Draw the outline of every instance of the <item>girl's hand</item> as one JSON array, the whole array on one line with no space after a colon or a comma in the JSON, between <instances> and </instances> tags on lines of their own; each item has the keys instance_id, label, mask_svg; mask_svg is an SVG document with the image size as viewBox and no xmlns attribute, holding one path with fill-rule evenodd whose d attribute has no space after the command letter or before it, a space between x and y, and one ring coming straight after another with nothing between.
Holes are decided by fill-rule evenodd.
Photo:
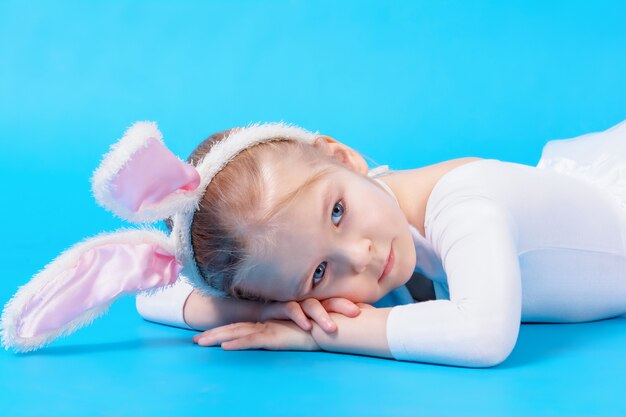
<instances>
[{"instance_id":1,"label":"girl's hand","mask_svg":"<svg viewBox=\"0 0 626 417\"><path fill-rule=\"evenodd\" d=\"M291 320L297 324L302 330L309 331L312 329L312 324L309 318L315 321L322 329L328 333L336 332L337 328L336 324L332 321L328 313L333 312L342 314L348 317L355 317L359 315L361 311L359 307L351 301L344 298L330 298L320 302L319 300L313 298L309 298L300 302L293 301L287 302L275 302L263 305L260 317L260 321L266 321L272 319L287 320Z\"/></svg>"},{"instance_id":2,"label":"girl's hand","mask_svg":"<svg viewBox=\"0 0 626 417\"><path fill-rule=\"evenodd\" d=\"M243 350L250 349L283 350L314 351L320 348L309 331L304 331L293 322L286 320L271 320L257 323L247 322L235 323L215 328L194 336L192 340L200 346L215 346L220 345L225 350Z\"/></svg>"}]
</instances>

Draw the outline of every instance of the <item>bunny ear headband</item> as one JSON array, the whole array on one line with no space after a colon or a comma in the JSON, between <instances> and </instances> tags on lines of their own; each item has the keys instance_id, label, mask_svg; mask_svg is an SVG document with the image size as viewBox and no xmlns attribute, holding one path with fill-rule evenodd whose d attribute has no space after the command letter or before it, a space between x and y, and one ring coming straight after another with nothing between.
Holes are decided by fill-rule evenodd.
<instances>
[{"instance_id":1,"label":"bunny ear headband","mask_svg":"<svg viewBox=\"0 0 626 417\"><path fill-rule=\"evenodd\" d=\"M208 286L200 274L194 258L190 232L193 216L208 185L216 174L241 151L256 144L273 140L298 140L312 144L317 134L282 123L258 124L232 130L229 136L215 145L195 167L182 161L166 147L155 122L136 122L105 156L91 179L94 196L98 203L124 220L135 223L148 223L172 217L173 223L172 233L168 236L154 227L146 226L142 229L124 229L91 237L72 246L47 265L27 283L21 287L4 308L0 324L2 343L7 351L10 347L17 351L31 351L47 345L58 337L70 334L106 313L110 305L123 294L141 291L152 293L175 283L181 273L195 287L208 295L221 296L226 295Z\"/></svg>"}]
</instances>

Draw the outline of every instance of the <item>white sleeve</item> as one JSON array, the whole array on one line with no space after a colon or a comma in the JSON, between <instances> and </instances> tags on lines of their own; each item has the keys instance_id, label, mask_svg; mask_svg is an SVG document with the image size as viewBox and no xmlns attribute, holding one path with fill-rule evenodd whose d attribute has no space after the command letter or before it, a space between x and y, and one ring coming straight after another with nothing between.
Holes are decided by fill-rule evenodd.
<instances>
[{"instance_id":1,"label":"white sleeve","mask_svg":"<svg viewBox=\"0 0 626 417\"><path fill-rule=\"evenodd\" d=\"M446 196L447 204L435 204L427 233L436 251L440 255L447 276L450 300L435 300L395 307L390 312L387 323L387 338L392 355L395 359L460 366L479 367L495 366L505 360L513 349L517 339L521 320L521 282L519 262L515 241L516 228L509 214L492 201L483 197L463 197L454 201Z\"/></svg>"},{"instance_id":2,"label":"white sleeve","mask_svg":"<svg viewBox=\"0 0 626 417\"><path fill-rule=\"evenodd\" d=\"M191 329L184 320L183 312L185 303L188 297L193 292L193 288L189 283L179 278L173 285L157 292L151 295L140 293L136 294L136 308L139 314L146 320L158 323L187 329Z\"/></svg>"}]
</instances>

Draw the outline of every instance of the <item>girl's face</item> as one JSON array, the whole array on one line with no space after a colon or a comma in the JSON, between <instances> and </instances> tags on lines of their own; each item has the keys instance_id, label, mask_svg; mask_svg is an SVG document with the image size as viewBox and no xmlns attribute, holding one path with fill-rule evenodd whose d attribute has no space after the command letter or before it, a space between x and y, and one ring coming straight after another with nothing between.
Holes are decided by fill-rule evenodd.
<instances>
[{"instance_id":1,"label":"girl's face","mask_svg":"<svg viewBox=\"0 0 626 417\"><path fill-rule=\"evenodd\" d=\"M276 234L275 245L260 259L253 259L255 267L244 282L247 291L270 300L281 301L302 300L308 298L324 299L334 297L343 297L355 302L374 303L389 292L406 283L414 271L416 260L414 245L406 217L391 195L372 179L352 170L340 167L306 189L291 205L278 215L283 226ZM305 166L292 166L283 173L281 184L286 192L303 183L309 174ZM380 279L391 253L391 270Z\"/></svg>"}]
</instances>

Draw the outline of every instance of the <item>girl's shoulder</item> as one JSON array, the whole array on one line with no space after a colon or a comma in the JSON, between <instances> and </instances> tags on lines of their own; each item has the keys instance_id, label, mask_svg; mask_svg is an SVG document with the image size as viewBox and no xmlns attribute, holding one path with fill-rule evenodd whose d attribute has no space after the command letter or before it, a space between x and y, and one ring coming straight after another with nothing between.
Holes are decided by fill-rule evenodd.
<instances>
[{"instance_id":1,"label":"girl's shoulder","mask_svg":"<svg viewBox=\"0 0 626 417\"><path fill-rule=\"evenodd\" d=\"M464 157L441 162L415 169L402 171L395 171L390 175L385 177L384 181L392 188L409 223L415 227L423 237L424 235L424 222L426 207L433 189L442 177L457 168L470 163L483 160L483 158L473 157Z\"/></svg>"},{"instance_id":2,"label":"girl's shoulder","mask_svg":"<svg viewBox=\"0 0 626 417\"><path fill-rule=\"evenodd\" d=\"M426 200L429 200L433 191L441 181L446 176L456 169L471 163L485 160L484 158L474 157L464 157L455 159L443 161L442 162L427 166L421 169L424 171L420 174L427 185L427 196Z\"/></svg>"},{"instance_id":3,"label":"girl's shoulder","mask_svg":"<svg viewBox=\"0 0 626 417\"><path fill-rule=\"evenodd\" d=\"M436 173L440 177L444 175L450 171L465 164L485 159L484 158L476 157L464 157L445 161L435 164L429 166L428 168L433 169Z\"/></svg>"},{"instance_id":4,"label":"girl's shoulder","mask_svg":"<svg viewBox=\"0 0 626 417\"><path fill-rule=\"evenodd\" d=\"M434 200L438 200L445 196L449 198L457 197L461 198L465 198L473 193L482 192L484 187L491 180L495 180L494 176L502 172L509 163L494 159L474 157L466 157L449 160L427 167L431 170L427 177L430 181L430 186L427 204L431 205Z\"/></svg>"}]
</instances>

